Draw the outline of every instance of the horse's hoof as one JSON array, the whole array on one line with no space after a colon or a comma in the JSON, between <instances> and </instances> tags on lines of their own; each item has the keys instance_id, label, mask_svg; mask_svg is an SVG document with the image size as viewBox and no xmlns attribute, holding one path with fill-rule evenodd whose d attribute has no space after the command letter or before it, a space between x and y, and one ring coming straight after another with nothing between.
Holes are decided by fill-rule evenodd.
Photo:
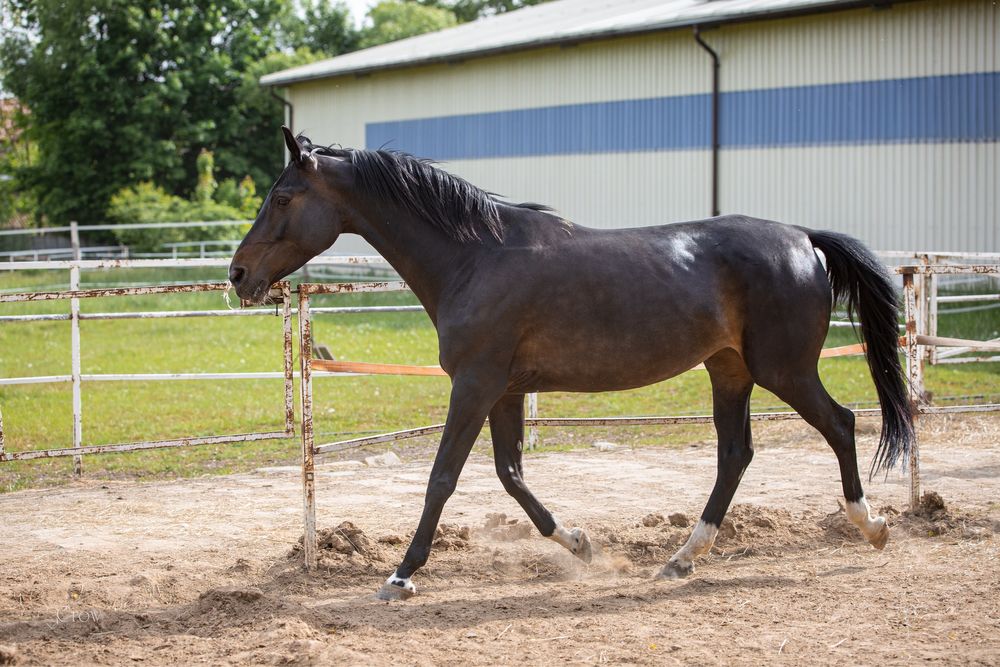
<instances>
[{"instance_id":1,"label":"horse's hoof","mask_svg":"<svg viewBox=\"0 0 1000 667\"><path fill-rule=\"evenodd\" d=\"M386 601L401 600L406 600L414 596L416 592L416 588L409 579L402 579L390 577L382 586L376 594L377 599Z\"/></svg>"},{"instance_id":2,"label":"horse's hoof","mask_svg":"<svg viewBox=\"0 0 1000 667\"><path fill-rule=\"evenodd\" d=\"M592 562L593 554L592 544L589 537L583 529L579 528L575 528L570 532L573 539L574 547L570 552L589 565Z\"/></svg>"},{"instance_id":3,"label":"horse's hoof","mask_svg":"<svg viewBox=\"0 0 1000 667\"><path fill-rule=\"evenodd\" d=\"M872 546L878 550L883 550L887 543L889 536L889 529L884 517L879 517L875 520L880 523L880 527L876 533L868 539Z\"/></svg>"},{"instance_id":4,"label":"horse's hoof","mask_svg":"<svg viewBox=\"0 0 1000 667\"><path fill-rule=\"evenodd\" d=\"M693 562L687 565L683 565L677 561L671 560L656 574L655 580L676 580L685 578L692 574L694 570Z\"/></svg>"}]
</instances>

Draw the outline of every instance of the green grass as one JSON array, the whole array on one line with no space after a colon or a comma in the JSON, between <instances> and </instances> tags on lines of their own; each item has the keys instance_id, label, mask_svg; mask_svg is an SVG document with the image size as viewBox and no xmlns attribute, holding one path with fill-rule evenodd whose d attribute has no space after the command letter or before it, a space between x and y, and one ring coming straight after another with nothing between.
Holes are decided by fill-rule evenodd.
<instances>
[{"instance_id":1,"label":"green grass","mask_svg":"<svg viewBox=\"0 0 1000 667\"><path fill-rule=\"evenodd\" d=\"M225 381L117 382L84 383L84 444L96 444L281 429L283 419L281 380ZM281 319L276 317L85 321L81 325L83 373L274 371L281 370ZM357 435L440 422L445 419L449 388L447 378L368 377L319 378L315 382L315 427L319 444ZM295 439L161 450L84 457L85 474L91 478L150 478L226 473L297 461L299 445ZM373 315L317 315L314 319L314 340L329 347L339 359L393 363L436 364L437 344L434 330L424 313L389 313ZM545 394L540 397L540 414L551 416L589 416L711 413L708 374L695 371L656 385L631 391L599 394ZM0 399L8 451L71 446L71 386L66 384L0 386ZM0 377L69 374L69 324L65 322L0 323ZM927 368L927 386L937 396L1000 395L1000 363ZM218 292L81 300L82 311L217 309L226 307ZM864 361L858 357L821 361L821 375L833 395L842 403L867 406L875 402L874 391ZM64 483L71 478L72 460L68 458L0 464L1 491ZM130 270L114 272L84 272L82 286L119 282L145 284L186 280L220 281L219 272ZM666 427L640 430L633 442L677 443L711 438L711 427ZM313 305L379 305L416 303L411 294L383 293L316 297ZM64 275L51 272L0 274L0 290L57 288ZM979 327L983 338L1000 327L1000 313L968 313L970 322L942 319L941 335L968 335L969 326ZM592 429L546 430L543 444L557 450L603 437ZM68 312L68 301L0 305L0 314ZM781 409L781 401L759 388L753 396L753 410ZM856 341L850 329L833 330L827 345L843 345ZM432 439L426 439L427 455L433 451Z\"/></svg>"}]
</instances>

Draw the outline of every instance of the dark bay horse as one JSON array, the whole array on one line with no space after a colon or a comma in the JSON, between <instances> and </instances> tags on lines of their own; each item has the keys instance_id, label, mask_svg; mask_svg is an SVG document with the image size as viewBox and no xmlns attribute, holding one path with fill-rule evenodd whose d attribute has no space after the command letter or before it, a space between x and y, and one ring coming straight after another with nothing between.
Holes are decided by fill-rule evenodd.
<instances>
[{"instance_id":1,"label":"dark bay horse","mask_svg":"<svg viewBox=\"0 0 1000 667\"><path fill-rule=\"evenodd\" d=\"M232 259L230 279L241 298L262 303L270 286L331 246L342 232L359 234L380 252L414 291L438 330L441 365L453 381L449 409L417 530L401 564L378 593L382 599L409 598L415 591L410 576L428 560L435 528L478 434L488 416L497 473L505 489L523 508L539 531L588 563L593 553L585 531L565 528L526 487L522 469L524 393L552 391L596 392L635 388L673 377L704 361L711 379L718 448L718 476L704 512L686 543L664 566L657 577L678 578L691 574L695 557L708 551L753 454L748 403L755 383L773 392L822 433L838 457L848 516L874 547L881 549L889 538L885 518L872 515L863 492L856 459L853 413L832 400L816 374L833 303L842 299L858 319L883 416L882 431L871 471L887 470L908 453L914 428L897 350L897 293L876 256L851 237L738 216L636 229L596 230L571 224L538 205L505 203L459 178L403 153L317 147L283 128L292 159L269 192L255 222ZM825 269L815 250L825 255Z\"/></svg>"}]
</instances>

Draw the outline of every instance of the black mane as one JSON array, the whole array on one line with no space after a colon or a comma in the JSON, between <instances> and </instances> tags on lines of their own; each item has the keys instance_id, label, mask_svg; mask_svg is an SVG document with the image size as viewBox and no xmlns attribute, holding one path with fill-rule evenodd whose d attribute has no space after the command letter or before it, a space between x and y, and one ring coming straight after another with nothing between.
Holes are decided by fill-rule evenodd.
<instances>
[{"instance_id":1,"label":"black mane","mask_svg":"<svg viewBox=\"0 0 1000 667\"><path fill-rule=\"evenodd\" d=\"M313 146L307 138L299 136L300 141L313 153L350 160L355 169L358 189L366 194L390 201L405 207L413 214L438 228L457 241L464 243L482 240L486 236L491 236L499 242L503 242L504 232L498 206L509 206L538 211L552 211L548 206L530 203L511 204L457 176L435 167L433 161L415 157L404 152L392 150L368 150Z\"/></svg>"}]
</instances>

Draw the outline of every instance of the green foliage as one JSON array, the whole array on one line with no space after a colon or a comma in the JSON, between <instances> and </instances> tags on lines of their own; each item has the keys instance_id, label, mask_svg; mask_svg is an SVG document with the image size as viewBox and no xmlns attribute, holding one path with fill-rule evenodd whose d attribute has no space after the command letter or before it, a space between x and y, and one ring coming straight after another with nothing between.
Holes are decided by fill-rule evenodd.
<instances>
[{"instance_id":1,"label":"green foliage","mask_svg":"<svg viewBox=\"0 0 1000 667\"><path fill-rule=\"evenodd\" d=\"M214 196L218 202L234 208L240 208L240 200L239 187L234 179L228 178L219 182Z\"/></svg>"},{"instance_id":2,"label":"green foliage","mask_svg":"<svg viewBox=\"0 0 1000 667\"><path fill-rule=\"evenodd\" d=\"M198 174L195 190L194 201L200 204L204 204L212 201L215 192L217 188L217 183L214 176L214 158L211 152L202 149L196 161L197 174Z\"/></svg>"},{"instance_id":3,"label":"green foliage","mask_svg":"<svg viewBox=\"0 0 1000 667\"><path fill-rule=\"evenodd\" d=\"M250 219L255 217L262 204L262 199L258 197L255 182L250 176L245 176L238 186L238 190L239 200L236 206L240 211L243 217Z\"/></svg>"},{"instance_id":4,"label":"green foliage","mask_svg":"<svg viewBox=\"0 0 1000 667\"><path fill-rule=\"evenodd\" d=\"M216 182L213 169L214 161L211 151L202 151L197 162L199 173L198 182L193 199L189 200L168 193L161 187L147 181L123 189L111 197L107 215L113 223L122 224L193 221L241 220L253 217L260 205L252 179L246 177L238 186L233 179L225 179L220 187ZM191 227L171 229L118 229L113 232L117 242L128 245L135 252L162 252L164 243L190 241L239 239L247 230L246 225L227 227Z\"/></svg>"},{"instance_id":5,"label":"green foliage","mask_svg":"<svg viewBox=\"0 0 1000 667\"><path fill-rule=\"evenodd\" d=\"M239 84L234 91L235 102L231 120L227 125L220 127L217 136L218 149L214 152L219 171L223 177L232 176L240 178L250 175L258 190L266 191L284 166L280 130L284 120L284 108L281 102L272 95L270 90L259 86L259 78L269 73L310 63L326 55L302 47L290 52L276 51L248 64L240 76Z\"/></svg>"},{"instance_id":6,"label":"green foliage","mask_svg":"<svg viewBox=\"0 0 1000 667\"><path fill-rule=\"evenodd\" d=\"M371 24L364 29L360 42L361 46L365 48L425 33L452 27L458 24L456 17L449 9L396 0L383 0L369 10L368 15Z\"/></svg>"},{"instance_id":7,"label":"green foliage","mask_svg":"<svg viewBox=\"0 0 1000 667\"><path fill-rule=\"evenodd\" d=\"M419 0L422 5L441 8L450 10L461 23L473 21L485 17L508 12L550 1L548 0Z\"/></svg>"},{"instance_id":8,"label":"green foliage","mask_svg":"<svg viewBox=\"0 0 1000 667\"><path fill-rule=\"evenodd\" d=\"M315 53L323 53L331 56L349 52L357 48L360 35L354 27L349 8L341 2L332 2L328 0L299 0L297 10L287 12L281 21L280 44L284 50L308 49Z\"/></svg>"},{"instance_id":9,"label":"green foliage","mask_svg":"<svg viewBox=\"0 0 1000 667\"><path fill-rule=\"evenodd\" d=\"M24 183L38 196L40 208L54 224L76 219L85 224L101 221L113 193L141 181L153 181L172 194L187 195L196 189L196 159L203 147L214 151L222 177L241 177L249 173L260 181L272 178L280 106L269 98L264 108L246 108L262 100L243 95L244 74L278 47L280 20L289 12L289 3L282 0L163 0L141 3L125 0L6 0L13 20L21 28L5 36L0 52L3 87L16 95L32 112L26 135L39 146L39 160L24 172ZM272 158L257 166L265 150Z\"/></svg>"},{"instance_id":10,"label":"green foliage","mask_svg":"<svg viewBox=\"0 0 1000 667\"><path fill-rule=\"evenodd\" d=\"M163 188L150 182L143 182L133 186L127 187L112 196L108 210L108 217L114 223L146 223L191 221L239 220L248 218L239 207L210 199L188 200L165 192ZM228 227L191 227L167 229L115 229L114 235L117 242L127 245L135 252L164 252L163 244L188 241L239 239L247 232L248 225Z\"/></svg>"},{"instance_id":11,"label":"green foliage","mask_svg":"<svg viewBox=\"0 0 1000 667\"><path fill-rule=\"evenodd\" d=\"M21 183L21 174L37 157L37 147L29 143L17 127L22 111L16 101L0 98L0 227L22 227L29 226L36 208L34 198L24 188Z\"/></svg>"},{"instance_id":12,"label":"green foliage","mask_svg":"<svg viewBox=\"0 0 1000 667\"><path fill-rule=\"evenodd\" d=\"M256 193L256 187L252 178L247 176L238 183L233 179L225 179L219 183L212 197L215 201L239 212L240 218L251 219L255 218L262 202Z\"/></svg>"},{"instance_id":13,"label":"green foliage","mask_svg":"<svg viewBox=\"0 0 1000 667\"><path fill-rule=\"evenodd\" d=\"M187 198L198 191L198 157L204 149L213 152L220 180L252 177L258 190L268 186L282 166L278 129L284 117L282 104L257 82L262 75L353 50L448 27L482 16L509 11L539 0L448 0L413 2L386 0L371 7L365 29L355 30L345 4L323 0L0 0L4 33L0 42L0 86L17 96L32 113L20 120L26 142L37 147L37 157L11 166L9 154L0 147L0 170L16 172L16 179L0 182L0 220L32 209L53 224L102 222L113 194L142 182L157 183L166 194Z\"/></svg>"},{"instance_id":14,"label":"green foliage","mask_svg":"<svg viewBox=\"0 0 1000 667\"><path fill-rule=\"evenodd\" d=\"M143 223L166 222L183 220L188 208L188 202L181 198L167 193L160 187L150 182L142 182L134 186L123 189L112 197L108 211L109 218L116 223ZM114 235L118 242L128 245L136 252L147 252L159 250L160 244L185 240L184 233L188 230L176 229L163 230L115 230Z\"/></svg>"}]
</instances>

